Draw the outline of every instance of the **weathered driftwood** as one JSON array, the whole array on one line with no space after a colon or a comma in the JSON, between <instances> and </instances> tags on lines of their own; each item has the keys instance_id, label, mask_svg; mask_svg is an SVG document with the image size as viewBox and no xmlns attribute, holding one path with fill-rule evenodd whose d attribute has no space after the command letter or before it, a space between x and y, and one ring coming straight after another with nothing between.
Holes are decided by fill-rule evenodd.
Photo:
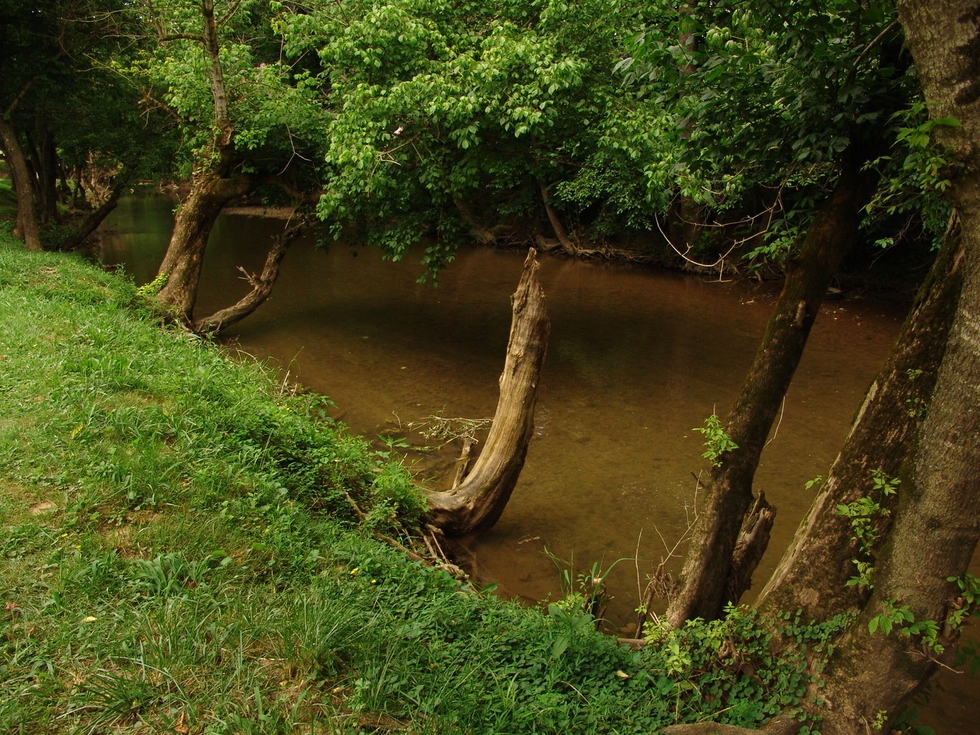
<instances>
[{"instance_id":1,"label":"weathered driftwood","mask_svg":"<svg viewBox=\"0 0 980 735\"><path fill-rule=\"evenodd\" d=\"M512 297L512 322L504 370L499 380L500 397L487 440L471 470L455 488L448 492L428 492L429 522L450 536L462 536L491 527L499 518L511 495L523 466L533 429L534 410L540 370L545 357L550 326L546 310L543 290L537 277L536 251L532 248L528 253L517 290Z\"/></svg>"}]
</instances>

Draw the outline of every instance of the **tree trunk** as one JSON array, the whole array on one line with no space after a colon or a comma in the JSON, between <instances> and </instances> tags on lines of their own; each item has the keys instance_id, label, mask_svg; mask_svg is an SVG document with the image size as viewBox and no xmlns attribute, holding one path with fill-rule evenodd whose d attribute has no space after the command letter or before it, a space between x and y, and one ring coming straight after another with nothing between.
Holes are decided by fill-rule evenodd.
<instances>
[{"instance_id":1,"label":"tree trunk","mask_svg":"<svg viewBox=\"0 0 980 735\"><path fill-rule=\"evenodd\" d=\"M941 250L884 367L871 385L843 447L783 557L755 604L764 614L801 609L803 620L826 620L846 610L860 608L868 598L868 588L846 584L856 573L855 560L873 564L873 556L861 557L850 519L838 512L838 507L869 495L872 485L871 470L879 470L889 477L897 477L910 451L934 388L962 285L963 251L958 220L954 214ZM877 532L884 539L890 525L887 513L879 517ZM892 498L876 499L887 512L893 510Z\"/></svg>"},{"instance_id":2,"label":"tree trunk","mask_svg":"<svg viewBox=\"0 0 980 735\"><path fill-rule=\"evenodd\" d=\"M980 217L964 218L964 232L970 227L963 292L936 387L910 467L903 474L895 525L881 555L871 600L839 645L825 672L825 685L819 694L825 701L821 731L825 735L841 735L854 732L854 723L868 723L884 711L886 723L943 663L950 664L959 629L948 624L948 615L965 604L956 584L946 580L964 576L980 538L980 331ZM903 635L898 623L889 635L868 632L870 620L888 609L907 606L916 621L934 621L943 653L932 649L918 636ZM980 213L980 185L973 197Z\"/></svg>"},{"instance_id":3,"label":"tree trunk","mask_svg":"<svg viewBox=\"0 0 980 735\"><path fill-rule=\"evenodd\" d=\"M499 381L500 394L496 411L486 443L471 470L459 486L450 492L429 492L428 497L430 522L452 536L461 536L489 528L498 520L516 485L533 431L534 409L540 372L545 356L550 328L543 291L537 277L536 251L532 248L527 256L518 287L512 298L512 321L504 369Z\"/></svg>"},{"instance_id":4,"label":"tree trunk","mask_svg":"<svg viewBox=\"0 0 980 735\"><path fill-rule=\"evenodd\" d=\"M233 198L247 194L255 186L255 180L246 174L230 175L237 158L234 142L234 127L229 116L228 99L220 57L220 44L213 0L200 0L202 34L198 39L203 45L207 65L205 72L212 96L214 129L213 146L218 155L216 162L207 161L194 173L191 192L178 211L172 237L158 275L167 274L167 280L157 297L163 308L174 311L185 324L193 325L192 316L206 244L213 224L224 205Z\"/></svg>"},{"instance_id":5,"label":"tree trunk","mask_svg":"<svg viewBox=\"0 0 980 735\"><path fill-rule=\"evenodd\" d=\"M254 185L253 179L244 175L224 179L209 170L194 177L190 194L180 206L175 221L174 230L166 253L157 275L167 274L167 281L156 297L163 307L172 311L187 324L191 324L206 244L214 222L226 203L232 199L247 194Z\"/></svg>"},{"instance_id":6,"label":"tree trunk","mask_svg":"<svg viewBox=\"0 0 980 735\"><path fill-rule=\"evenodd\" d=\"M5 157L9 164L17 198L17 218L21 234L28 250L42 250L34 191L31 181L31 175L26 157L18 139L17 131L12 123L0 115L0 141L4 150Z\"/></svg>"},{"instance_id":7,"label":"tree trunk","mask_svg":"<svg viewBox=\"0 0 980 735\"><path fill-rule=\"evenodd\" d=\"M496 244L498 238L494 232L489 229L479 221L468 202L457 198L454 202L462 220L467 226L472 237L481 244L486 245L491 245Z\"/></svg>"},{"instance_id":8,"label":"tree trunk","mask_svg":"<svg viewBox=\"0 0 980 735\"><path fill-rule=\"evenodd\" d=\"M40 218L43 223L54 223L59 221L57 184L58 174L58 164L56 147L53 136L48 129L44 120L40 118L35 125L36 139L34 148L37 189L39 200Z\"/></svg>"},{"instance_id":9,"label":"tree trunk","mask_svg":"<svg viewBox=\"0 0 980 735\"><path fill-rule=\"evenodd\" d=\"M958 127L938 126L934 131L962 165L947 192L961 219L965 257L962 293L933 396L912 458L903 476L895 525L883 550L872 598L829 662L825 678L822 732L826 735L853 733L856 726L877 719L887 725L900 707L950 655L959 630L949 624L949 614L963 604L957 585L946 580L964 575L980 537L980 281L980 81L980 8L974 0L900 0L898 8L932 118L957 117ZM937 642L947 647L940 655L917 635L871 633L867 623L887 609L906 606L916 622L934 621Z\"/></svg>"},{"instance_id":10,"label":"tree trunk","mask_svg":"<svg viewBox=\"0 0 980 735\"><path fill-rule=\"evenodd\" d=\"M118 180L114 186L107 200L95 210L89 213L75 232L59 245L59 249L69 251L75 250L82 246L86 239L94 233L109 214L116 208L118 201L128 184L127 180Z\"/></svg>"},{"instance_id":11,"label":"tree trunk","mask_svg":"<svg viewBox=\"0 0 980 735\"><path fill-rule=\"evenodd\" d=\"M690 546L682 573L682 585L679 593L670 603L665 617L674 628L693 618L717 619L728 601L725 587L731 574L733 553L745 516L753 502L752 487L754 475L766 440L796 368L832 275L855 239L861 211L874 192L878 174L862 166L867 157L856 155L857 141L846 153L838 183L810 226L798 257L788 266L786 279L758 352L726 422L726 433L739 448L722 453L710 476L705 507L700 510L692 530Z\"/></svg>"},{"instance_id":12,"label":"tree trunk","mask_svg":"<svg viewBox=\"0 0 980 735\"><path fill-rule=\"evenodd\" d=\"M733 552L731 566L726 584L725 593L728 600L737 601L751 586L751 581L755 571L763 556L768 545L777 510L765 500L764 494L760 491L752 510L747 514Z\"/></svg>"},{"instance_id":13,"label":"tree trunk","mask_svg":"<svg viewBox=\"0 0 980 735\"><path fill-rule=\"evenodd\" d=\"M267 256L262 272L258 275L249 274L241 268L244 277L254 288L234 305L221 310L208 317L196 321L193 326L195 332L215 336L225 328L243 319L252 313L268 298L279 275L281 263L290 244L303 233L306 223L302 222L291 227L276 238Z\"/></svg>"},{"instance_id":14,"label":"tree trunk","mask_svg":"<svg viewBox=\"0 0 980 735\"><path fill-rule=\"evenodd\" d=\"M543 181L539 180L538 183L541 194L544 207L553 231L564 252L569 255L575 255L578 251L578 249L573 241L569 237L557 213L551 203L551 199L549 189Z\"/></svg>"},{"instance_id":15,"label":"tree trunk","mask_svg":"<svg viewBox=\"0 0 980 735\"><path fill-rule=\"evenodd\" d=\"M218 36L218 22L215 17L214 0L201 0L203 27L202 39L208 64L207 75L214 105L214 121L217 132L215 143L221 157L221 171L224 175L234 156L234 127L231 121L228 106L228 97L220 57L220 42Z\"/></svg>"},{"instance_id":16,"label":"tree trunk","mask_svg":"<svg viewBox=\"0 0 980 735\"><path fill-rule=\"evenodd\" d=\"M71 195L71 210L77 210L81 204L86 203L86 197L83 185L83 166L79 165L75 170L74 175L74 184Z\"/></svg>"}]
</instances>

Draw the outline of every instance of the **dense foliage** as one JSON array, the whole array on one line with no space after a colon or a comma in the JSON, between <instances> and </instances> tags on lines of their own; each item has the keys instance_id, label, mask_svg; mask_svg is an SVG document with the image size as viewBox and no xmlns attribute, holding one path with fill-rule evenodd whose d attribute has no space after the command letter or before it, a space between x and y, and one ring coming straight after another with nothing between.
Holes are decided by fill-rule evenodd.
<instances>
[{"instance_id":1,"label":"dense foliage","mask_svg":"<svg viewBox=\"0 0 980 735\"><path fill-rule=\"evenodd\" d=\"M320 216L339 225L353 221L363 225L366 237L396 257L430 228L438 234L438 245L427 252L427 259L436 264L476 228L537 229L543 190L578 170L596 141L594 132L618 95L613 69L622 35L635 23L636 8L621 1L435 4L403 1L336 5L321 3L308 13L286 13L281 21L288 54L316 53L330 122L325 132L326 186L320 205Z\"/></svg>"},{"instance_id":2,"label":"dense foliage","mask_svg":"<svg viewBox=\"0 0 980 735\"><path fill-rule=\"evenodd\" d=\"M50 2L39 8L37 3L5 0L0 6L0 45L5 50L0 61L0 112L20 140L30 165L31 182L42 222L47 226L46 246L59 247L69 233L61 226L67 209L83 209L103 203L114 186L121 188L140 178L155 178L166 174L166 162L173 156L174 144L162 111L140 103L140 90L119 74L134 50L128 40L137 30L120 21L123 4L114 0L92 0L84 2ZM8 163L12 162L7 140L3 146Z\"/></svg>"},{"instance_id":3,"label":"dense foliage","mask_svg":"<svg viewBox=\"0 0 980 735\"><path fill-rule=\"evenodd\" d=\"M941 233L946 212L936 191L943 181L934 165L921 172L922 147L908 133L926 122L892 4L750 0L720 5L619 0L545 0L529 3L421 3L416 0L193 2L186 0L113 4L109 0L56 4L41 12L14 0L5 1L8 56L0 95L6 109L27 89L16 113L23 136L35 136L29 115L41 114L64 166L128 166L132 173L186 179L230 156L226 170L283 182L294 196L319 197L319 214L339 234L381 246L390 257L402 257L408 246L431 234L424 260L438 269L466 239L560 245L568 252L595 252L613 244L663 253L665 235L687 255L723 253L764 263L792 253L850 149L881 170L888 184L869 212L864 235L869 245L928 244ZM202 7L213 7L216 56L202 46ZM222 143L214 135L224 125L231 137Z\"/></svg>"}]
</instances>

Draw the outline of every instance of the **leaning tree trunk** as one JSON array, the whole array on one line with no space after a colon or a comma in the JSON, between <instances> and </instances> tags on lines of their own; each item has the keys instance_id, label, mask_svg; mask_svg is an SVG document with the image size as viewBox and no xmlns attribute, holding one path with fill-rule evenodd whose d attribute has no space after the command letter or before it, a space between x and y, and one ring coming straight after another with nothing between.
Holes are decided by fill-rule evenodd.
<instances>
[{"instance_id":1,"label":"leaning tree trunk","mask_svg":"<svg viewBox=\"0 0 980 735\"><path fill-rule=\"evenodd\" d=\"M522 469L533 430L534 409L540 372L545 356L550 326L546 311L544 295L537 276L536 251L532 248L527 256L518 287L512 298L512 321L504 369L499 381L500 397L487 441L473 467L459 486L448 492L428 492L429 521L448 535L460 536L489 528L497 521L512 493Z\"/></svg>"},{"instance_id":2,"label":"leaning tree trunk","mask_svg":"<svg viewBox=\"0 0 980 735\"><path fill-rule=\"evenodd\" d=\"M96 209L89 213L75 231L58 246L60 250L72 251L81 247L85 242L98 228L101 224L116 207L121 196L128 184L128 180L118 180L111 190L107 199Z\"/></svg>"},{"instance_id":3,"label":"leaning tree trunk","mask_svg":"<svg viewBox=\"0 0 980 735\"><path fill-rule=\"evenodd\" d=\"M544 208L555 235L562 249L562 251L569 255L576 255L578 252L578 248L575 243L571 240L557 212L553 206L549 189L545 183L539 179L538 184L541 195Z\"/></svg>"},{"instance_id":4,"label":"leaning tree trunk","mask_svg":"<svg viewBox=\"0 0 980 735\"><path fill-rule=\"evenodd\" d=\"M980 7L975 0L899 0L899 11L932 119L956 117L959 126L936 126L936 138L948 146L961 166L947 193L960 216L965 257L963 290L935 390L912 460L903 476L896 522L882 554L871 600L838 647L826 670L821 730L826 735L853 733L858 725L877 719L887 725L901 706L949 656L959 630L950 623L950 614L965 603L956 584L947 580L964 576L980 536L980 76ZM916 622L932 621L936 628L936 642L946 647L941 655L918 635L901 635L901 623L888 635L869 632L869 621L890 609L906 607Z\"/></svg>"},{"instance_id":5,"label":"leaning tree trunk","mask_svg":"<svg viewBox=\"0 0 980 735\"><path fill-rule=\"evenodd\" d=\"M934 387L962 286L963 251L958 217L952 216L942 247L884 367L869 389L845 443L778 566L757 599L756 607L765 614L800 609L803 620L827 620L839 613L860 608L870 595L867 587L847 582L856 574L855 560L870 564L874 561L869 548L862 554L849 518L837 510L870 494L874 469L891 478L897 477L912 447ZM884 539L890 525L888 514L895 504L893 498L874 498L885 512L878 517L876 533Z\"/></svg>"},{"instance_id":6,"label":"leaning tree trunk","mask_svg":"<svg viewBox=\"0 0 980 735\"><path fill-rule=\"evenodd\" d=\"M193 330L198 333L215 336L225 328L240 321L255 311L270 295L279 275L282 261L290 244L303 233L307 223L303 220L297 224L290 226L276 238L268 254L262 270L258 275L250 274L240 267L244 279L252 286L252 290L233 305L214 313L210 316L196 321L193 325Z\"/></svg>"},{"instance_id":7,"label":"leaning tree trunk","mask_svg":"<svg viewBox=\"0 0 980 735\"><path fill-rule=\"evenodd\" d=\"M169 246L158 272L158 276L166 275L166 283L156 297L163 307L172 311L187 324L191 324L206 244L213 225L225 204L234 198L247 194L254 185L253 179L244 175L224 179L214 172L209 171L195 175L190 194L179 208Z\"/></svg>"},{"instance_id":8,"label":"leaning tree trunk","mask_svg":"<svg viewBox=\"0 0 980 735\"><path fill-rule=\"evenodd\" d=\"M34 191L31 181L31 173L22 147L19 142L17 132L13 124L0 115L0 141L10 168L17 198L17 218L26 247L30 250L42 250Z\"/></svg>"},{"instance_id":9,"label":"leaning tree trunk","mask_svg":"<svg viewBox=\"0 0 980 735\"><path fill-rule=\"evenodd\" d=\"M671 626L680 627L687 620L699 617L708 620L719 618L727 601L726 589L732 577L747 578L746 570L733 569L733 553L746 516L753 504L752 483L765 443L796 368L830 280L855 238L862 210L874 192L878 174L862 166L867 157L856 155L857 141L845 153L842 172L834 191L815 216L796 260L788 267L785 283L752 366L727 419L726 432L738 449L724 452L710 474L705 508L700 509L692 530L690 546L682 572L681 588L669 605L665 616Z\"/></svg>"},{"instance_id":10,"label":"leaning tree trunk","mask_svg":"<svg viewBox=\"0 0 980 735\"><path fill-rule=\"evenodd\" d=\"M219 20L215 15L214 0L200 0L202 34L194 38L202 43L207 64L205 71L211 92L213 107L213 147L217 154L217 161L203 164L193 177L190 195L181 205L176 218L173 234L166 254L158 272L158 277L166 275L166 283L156 297L161 305L188 325L192 324L192 315L207 241L214 222L225 204L232 199L247 194L255 186L255 179L243 174L230 176L237 157L234 141L235 129L229 114L228 97L220 56ZM173 40L163 34L159 41Z\"/></svg>"},{"instance_id":11,"label":"leaning tree trunk","mask_svg":"<svg viewBox=\"0 0 980 735\"><path fill-rule=\"evenodd\" d=\"M816 695L823 699L821 731L825 735L853 734L856 724L877 720L889 723L902 705L944 664L951 664L960 626L951 623L950 615L968 604L954 580L965 575L980 538L980 217L964 218L964 233L969 226L963 291L934 394L909 469L902 473L899 506L894 525L874 576L874 589L868 604L836 648L824 674L824 685ZM913 621L897 622L890 634L868 630L873 617L906 607L915 623L933 622L936 636L933 641L902 633ZM980 181L971 194L976 213L980 214Z\"/></svg>"}]
</instances>

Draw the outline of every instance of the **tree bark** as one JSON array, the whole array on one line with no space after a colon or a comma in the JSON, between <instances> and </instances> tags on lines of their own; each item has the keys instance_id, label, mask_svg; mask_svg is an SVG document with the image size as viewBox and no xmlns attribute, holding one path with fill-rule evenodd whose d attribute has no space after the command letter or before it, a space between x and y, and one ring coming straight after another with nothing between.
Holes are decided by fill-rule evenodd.
<instances>
[{"instance_id":1,"label":"tree bark","mask_svg":"<svg viewBox=\"0 0 980 735\"><path fill-rule=\"evenodd\" d=\"M950 612L964 605L955 583L946 580L964 576L980 538L980 317L980 217L974 216L967 245L967 262L962 297L935 389L911 465L903 474L895 525L881 554L872 597L829 661L821 694L823 699L821 731L825 735L853 733L855 723L869 723L883 711L888 723L907 700L937 671L940 663L951 663L953 648L960 632L946 624ZM924 644L918 636L906 636L895 629L891 634L869 633L869 621L890 607L908 606L916 621L934 621L945 650L941 655ZM980 208L980 185L974 199Z\"/></svg>"},{"instance_id":2,"label":"tree bark","mask_svg":"<svg viewBox=\"0 0 980 735\"><path fill-rule=\"evenodd\" d=\"M180 207L175 220L174 229L167 251L157 275L167 274L167 281L156 297L165 309L172 310L187 324L193 324L192 315L207 241L214 222L227 202L234 198L247 194L255 184L251 177L240 175L230 178L222 178L214 172L207 171L194 176L190 194Z\"/></svg>"},{"instance_id":3,"label":"tree bark","mask_svg":"<svg viewBox=\"0 0 980 735\"><path fill-rule=\"evenodd\" d=\"M214 143L219 156L218 172L223 176L227 176L236 157L234 141L234 126L231 120L228 105L228 96L220 56L220 41L218 35L218 21L215 17L214 0L201 0L202 22L202 40L208 65L206 73L213 100L215 133Z\"/></svg>"},{"instance_id":4,"label":"tree bark","mask_svg":"<svg viewBox=\"0 0 980 735\"><path fill-rule=\"evenodd\" d=\"M797 258L788 266L786 279L758 352L726 422L726 432L738 448L722 454L709 479L706 506L700 510L692 530L690 546L683 568L680 591L667 607L666 618L674 628L693 618L717 619L728 601L725 593L732 566L732 556L743 521L753 502L752 486L755 472L766 440L796 368L830 280L856 236L861 211L873 194L878 174L863 166L867 156L857 154L857 141L845 153L841 175L831 195L814 218Z\"/></svg>"},{"instance_id":5,"label":"tree bark","mask_svg":"<svg viewBox=\"0 0 980 735\"><path fill-rule=\"evenodd\" d=\"M268 254L261 273L257 275L251 275L241 269L245 278L252 286L252 290L235 304L219 311L210 316L196 321L193 326L194 332L216 336L225 328L243 319L252 313L268 298L279 275L282 261L290 244L304 232L305 221L288 228L276 238Z\"/></svg>"},{"instance_id":6,"label":"tree bark","mask_svg":"<svg viewBox=\"0 0 980 735\"><path fill-rule=\"evenodd\" d=\"M427 494L430 523L442 529L446 535L461 536L489 528L498 520L516 485L533 431L534 410L540 372L545 357L550 326L546 311L544 294L537 276L536 251L532 248L527 256L518 287L512 298L512 321L504 369L499 381L500 393L497 407L487 441L475 463L460 485L451 492L431 492Z\"/></svg>"},{"instance_id":7,"label":"tree bark","mask_svg":"<svg viewBox=\"0 0 980 735\"><path fill-rule=\"evenodd\" d=\"M750 588L753 575L764 554L770 540L771 530L775 520L776 509L765 500L764 494L760 491L752 510L747 514L733 552L731 565L725 591L727 599L737 601Z\"/></svg>"},{"instance_id":8,"label":"tree bark","mask_svg":"<svg viewBox=\"0 0 980 735\"><path fill-rule=\"evenodd\" d=\"M872 564L873 556L861 558L850 520L837 509L869 494L872 486L871 471L877 469L889 477L897 477L912 448L913 439L924 418L924 409L932 395L962 286L963 251L958 219L954 214L939 253L884 367L871 385L845 443L778 566L757 599L756 606L764 615L800 609L803 620L826 620L839 613L863 606L870 592L864 587L846 584L856 574L855 559ZM883 514L878 521L878 534L884 539L890 526L888 514ZM894 509L893 498L877 499L887 513Z\"/></svg>"},{"instance_id":9,"label":"tree bark","mask_svg":"<svg viewBox=\"0 0 980 735\"><path fill-rule=\"evenodd\" d=\"M980 6L973 0L900 0L898 8L932 118L957 117L958 127L937 126L936 133L961 165L947 192L961 219L965 256L963 289L933 396L913 456L904 473L894 528L883 550L871 600L837 648L826 670L821 728L824 735L841 735L877 718L887 725L900 707L950 655L959 631L947 624L949 614L964 603L950 578L964 575L980 537L980 279L980 75ZM937 627L937 641L946 647L941 656L924 644L920 637L869 632L868 622L887 608L907 606L915 621L933 621Z\"/></svg>"},{"instance_id":10,"label":"tree bark","mask_svg":"<svg viewBox=\"0 0 980 735\"><path fill-rule=\"evenodd\" d=\"M0 114L0 142L11 170L18 205L17 216L19 226L27 249L37 251L42 250L34 191L31 181L31 173L14 125Z\"/></svg>"}]
</instances>

